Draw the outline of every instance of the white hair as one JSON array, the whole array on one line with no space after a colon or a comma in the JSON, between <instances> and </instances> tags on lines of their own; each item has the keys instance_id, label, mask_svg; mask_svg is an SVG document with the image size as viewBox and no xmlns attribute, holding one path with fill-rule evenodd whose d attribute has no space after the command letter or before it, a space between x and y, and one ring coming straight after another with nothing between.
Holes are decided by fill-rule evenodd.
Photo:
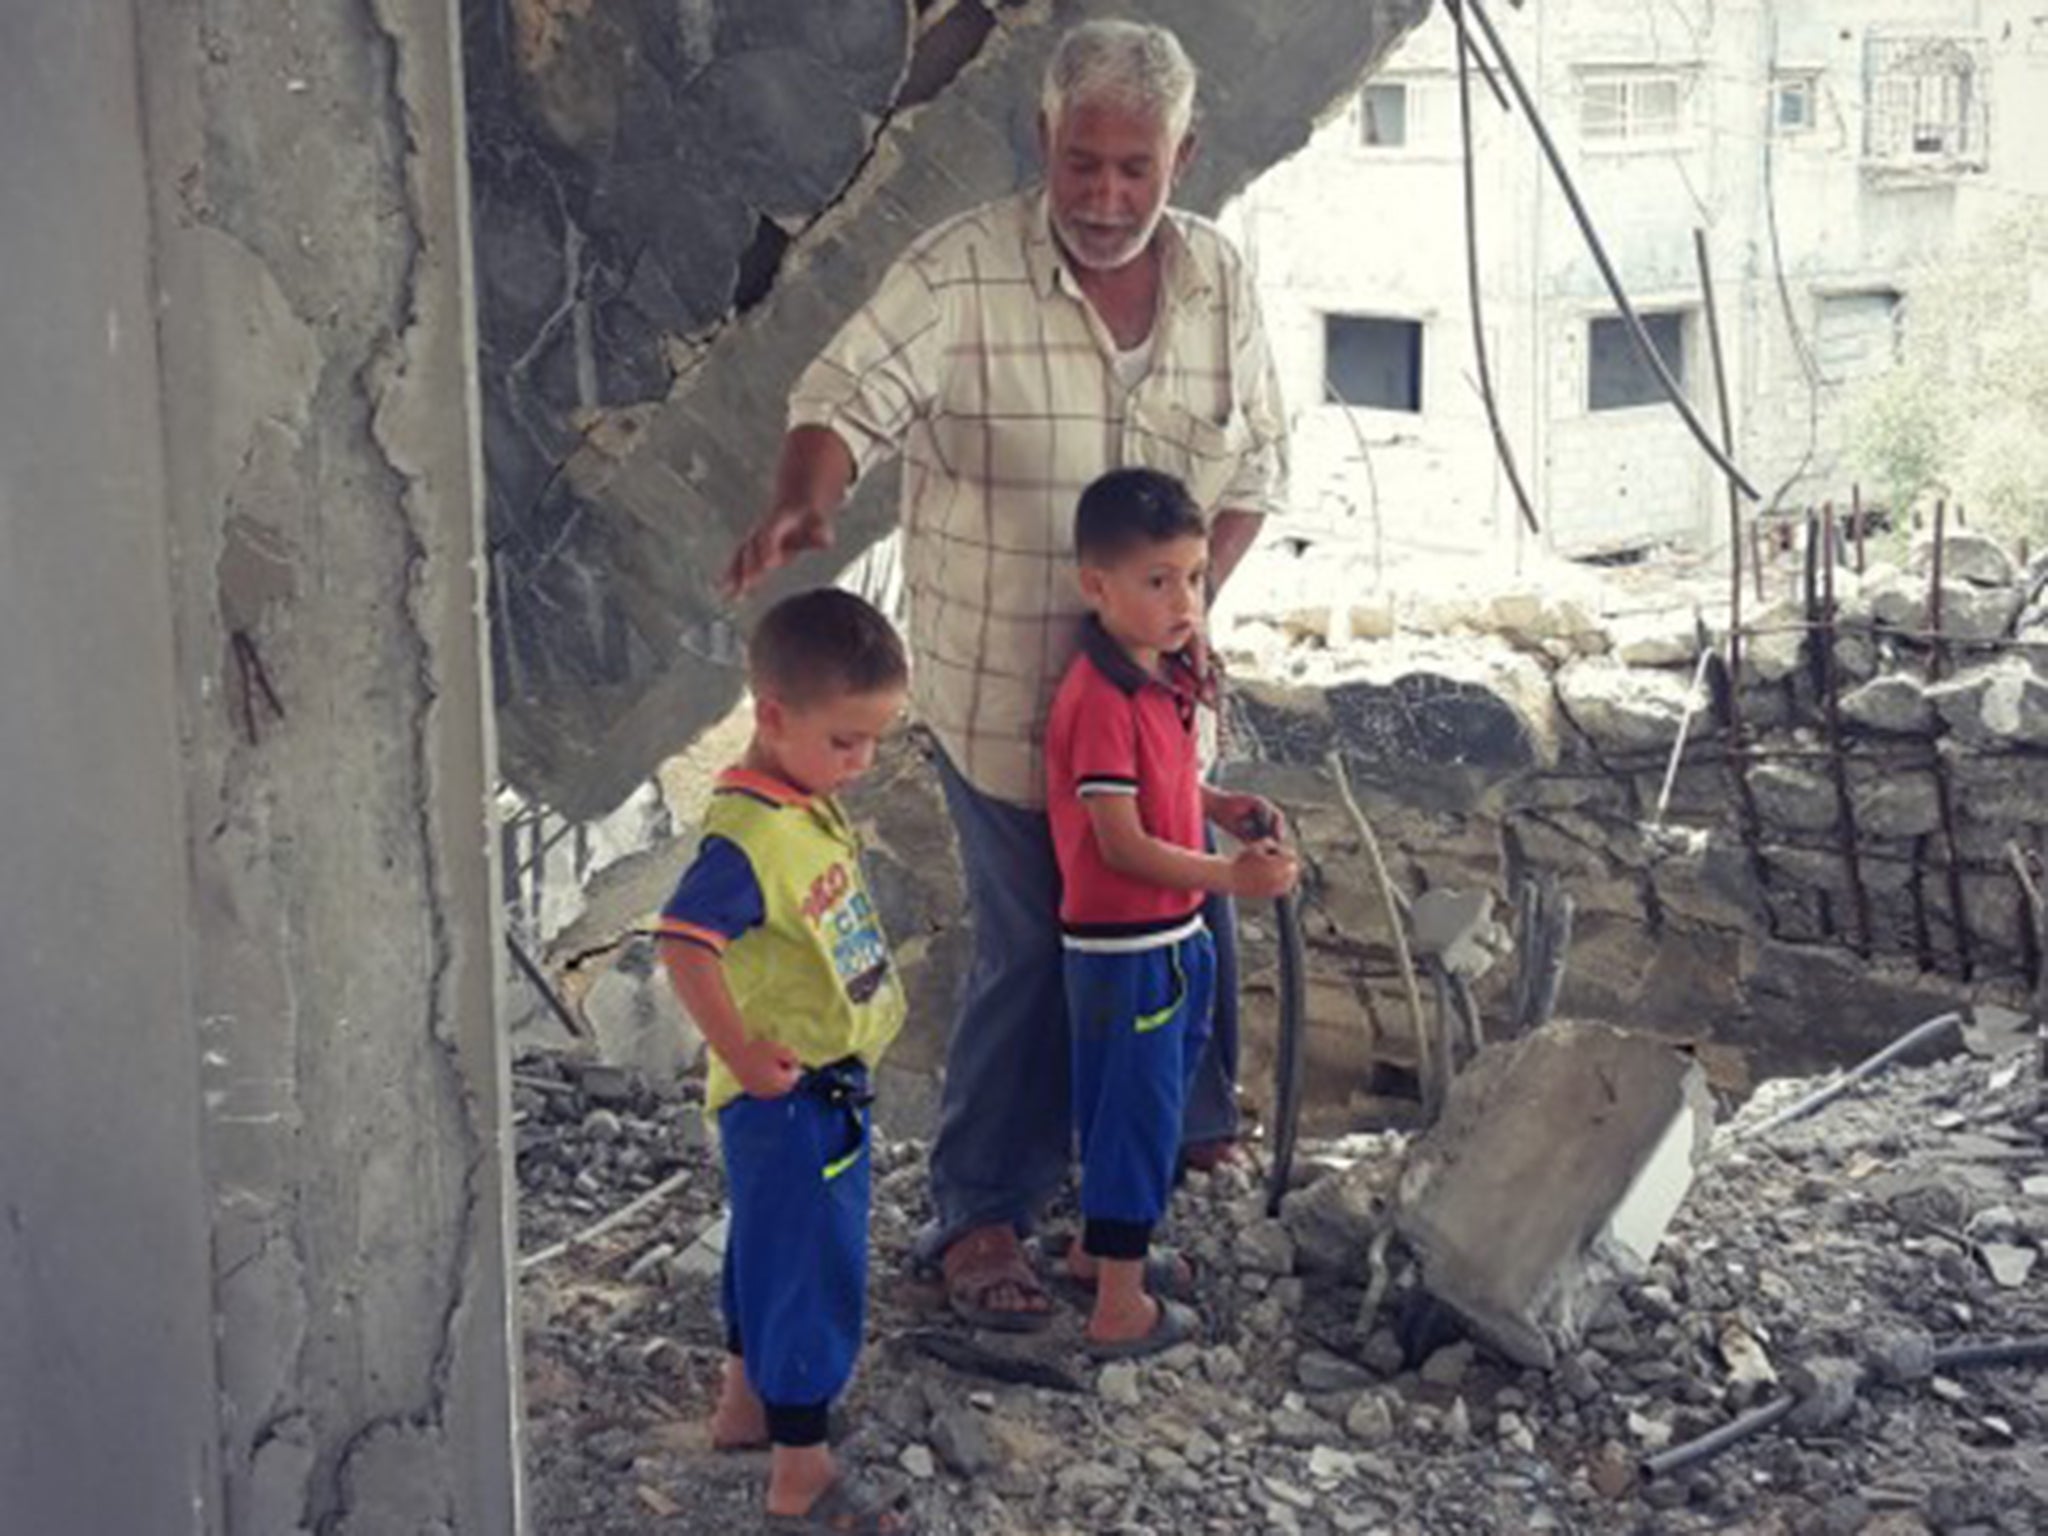
<instances>
[{"instance_id":1,"label":"white hair","mask_svg":"<svg viewBox=\"0 0 2048 1536\"><path fill-rule=\"evenodd\" d=\"M1049 128L1057 128L1067 107L1079 102L1112 103L1159 120L1177 142L1192 121L1196 71L1176 35L1165 27L1114 19L1098 19L1082 23L1062 35L1046 70L1040 104Z\"/></svg>"}]
</instances>

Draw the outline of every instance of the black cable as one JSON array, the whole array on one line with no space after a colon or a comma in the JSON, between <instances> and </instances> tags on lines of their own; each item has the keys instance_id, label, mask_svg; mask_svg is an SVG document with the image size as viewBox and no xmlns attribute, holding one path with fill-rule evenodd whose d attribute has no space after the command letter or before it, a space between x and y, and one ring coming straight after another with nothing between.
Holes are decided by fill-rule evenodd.
<instances>
[{"instance_id":1,"label":"black cable","mask_svg":"<svg viewBox=\"0 0 2048 1536\"><path fill-rule=\"evenodd\" d=\"M1498 65L1525 114L1608 289L1644 361L1700 446L1739 490L1752 500L1760 500L1760 493L1711 436L1670 373L1627 296L1572 179L1538 109L1480 0L1459 0L1458 13L1469 4L1472 17L1484 32Z\"/></svg>"},{"instance_id":2,"label":"black cable","mask_svg":"<svg viewBox=\"0 0 2048 1536\"><path fill-rule=\"evenodd\" d=\"M1497 453L1529 532L1540 537L1541 528L1515 460L1500 414L1492 380L1486 343L1481 291L1475 157L1470 88L1470 62L1476 57L1460 0L1447 0L1457 28L1458 91L1462 154L1461 158L1468 295L1478 387Z\"/></svg>"}]
</instances>

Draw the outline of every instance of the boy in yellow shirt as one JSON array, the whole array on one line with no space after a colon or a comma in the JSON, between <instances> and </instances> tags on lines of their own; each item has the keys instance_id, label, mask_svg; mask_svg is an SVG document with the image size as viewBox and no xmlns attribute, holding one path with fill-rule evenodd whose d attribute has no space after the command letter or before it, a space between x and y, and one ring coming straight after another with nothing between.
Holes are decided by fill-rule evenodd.
<instances>
[{"instance_id":1,"label":"boy in yellow shirt","mask_svg":"<svg viewBox=\"0 0 2048 1536\"><path fill-rule=\"evenodd\" d=\"M909 677L902 643L882 614L851 593L825 588L783 599L760 620L748 650L756 729L742 761L719 776L697 856L661 914L661 950L676 993L708 1042L707 1112L717 1118L732 1211L721 1291L729 1352L711 1434L718 1447L770 1444L769 1528L897 1536L911 1527L837 1469L826 1439L828 1407L849 1381L864 1329L869 1192L869 1073L903 1022L904 996L860 868L858 840L832 795L871 766L878 740L902 713Z\"/></svg>"}]
</instances>

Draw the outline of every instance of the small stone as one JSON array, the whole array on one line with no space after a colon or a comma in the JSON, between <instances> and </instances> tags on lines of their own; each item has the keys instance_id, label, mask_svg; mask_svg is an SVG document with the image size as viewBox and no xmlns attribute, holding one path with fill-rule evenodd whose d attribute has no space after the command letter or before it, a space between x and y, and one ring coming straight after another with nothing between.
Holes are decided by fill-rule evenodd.
<instances>
[{"instance_id":1,"label":"small stone","mask_svg":"<svg viewBox=\"0 0 2048 1536\"><path fill-rule=\"evenodd\" d=\"M1256 1273L1284 1277L1292 1274L1295 1261L1294 1240L1280 1221L1263 1218L1240 1231L1235 1242L1235 1256L1240 1267Z\"/></svg>"},{"instance_id":2,"label":"small stone","mask_svg":"<svg viewBox=\"0 0 2048 1536\"><path fill-rule=\"evenodd\" d=\"M1799 1400L1786 1421L1795 1432L1810 1434L1831 1430L1846 1422L1853 1415L1863 1370L1856 1361L1830 1357L1813 1357L1788 1370L1785 1383Z\"/></svg>"},{"instance_id":3,"label":"small stone","mask_svg":"<svg viewBox=\"0 0 2048 1536\"><path fill-rule=\"evenodd\" d=\"M1324 1350L1311 1349L1303 1352L1296 1364L1296 1377L1302 1387L1309 1392L1341 1392L1360 1391L1377 1384L1378 1376L1362 1365Z\"/></svg>"},{"instance_id":4,"label":"small stone","mask_svg":"<svg viewBox=\"0 0 2048 1536\"><path fill-rule=\"evenodd\" d=\"M1098 1391L1104 1400L1116 1406L1135 1407L1141 1402L1140 1371L1138 1364L1132 1361L1118 1361L1105 1365L1098 1376Z\"/></svg>"},{"instance_id":5,"label":"small stone","mask_svg":"<svg viewBox=\"0 0 2048 1536\"><path fill-rule=\"evenodd\" d=\"M993 1439L983 1422L981 1413L973 1409L941 1408L934 1413L929 1433L932 1444L939 1456L952 1471L964 1478L979 1477L999 1465L1000 1457Z\"/></svg>"},{"instance_id":6,"label":"small stone","mask_svg":"<svg viewBox=\"0 0 2048 1536\"><path fill-rule=\"evenodd\" d=\"M614 1142L620 1139L623 1133L623 1122L618 1114L608 1108L597 1108L589 1112L584 1118L582 1128L585 1134L596 1140L607 1142Z\"/></svg>"},{"instance_id":7,"label":"small stone","mask_svg":"<svg viewBox=\"0 0 2048 1536\"><path fill-rule=\"evenodd\" d=\"M1367 1392L1359 1397L1346 1416L1345 1425L1347 1433L1355 1440L1368 1445L1381 1444L1392 1438L1395 1431L1395 1423L1392 1409L1385 1396L1377 1392Z\"/></svg>"},{"instance_id":8,"label":"small stone","mask_svg":"<svg viewBox=\"0 0 2048 1536\"><path fill-rule=\"evenodd\" d=\"M1470 1413L1464 1398L1456 1397L1443 1417L1441 1429L1445 1438L1460 1445L1471 1438Z\"/></svg>"},{"instance_id":9,"label":"small stone","mask_svg":"<svg viewBox=\"0 0 2048 1536\"><path fill-rule=\"evenodd\" d=\"M1669 1422L1630 1410L1626 1416L1627 1428L1647 1450L1654 1452L1667 1446L1673 1437L1673 1427Z\"/></svg>"},{"instance_id":10,"label":"small stone","mask_svg":"<svg viewBox=\"0 0 2048 1536\"><path fill-rule=\"evenodd\" d=\"M1336 1428L1320 1416L1302 1408L1282 1406L1269 1417L1268 1426L1273 1438L1283 1444L1303 1448L1326 1442L1336 1437Z\"/></svg>"},{"instance_id":11,"label":"small stone","mask_svg":"<svg viewBox=\"0 0 2048 1536\"><path fill-rule=\"evenodd\" d=\"M1360 1350L1360 1361L1383 1377L1395 1376L1404 1369L1406 1362L1405 1353L1395 1333L1390 1328L1378 1328L1371 1333Z\"/></svg>"},{"instance_id":12,"label":"small stone","mask_svg":"<svg viewBox=\"0 0 2048 1536\"><path fill-rule=\"evenodd\" d=\"M1462 1385L1476 1352L1470 1342L1459 1342L1439 1349L1432 1353L1422 1366L1420 1373L1422 1380L1429 1383L1454 1389Z\"/></svg>"},{"instance_id":13,"label":"small stone","mask_svg":"<svg viewBox=\"0 0 2048 1536\"><path fill-rule=\"evenodd\" d=\"M1558 1369L1558 1382L1567 1394L1580 1403L1588 1403L1601 1396L1602 1388L1595 1371L1594 1363L1605 1364L1598 1355L1587 1350L1563 1359Z\"/></svg>"},{"instance_id":14,"label":"small stone","mask_svg":"<svg viewBox=\"0 0 2048 1536\"><path fill-rule=\"evenodd\" d=\"M1311 1477L1320 1482L1333 1482L1349 1476L1355 1468L1354 1458L1349 1454L1327 1446L1317 1446L1311 1450L1308 1466Z\"/></svg>"},{"instance_id":15,"label":"small stone","mask_svg":"<svg viewBox=\"0 0 2048 1536\"><path fill-rule=\"evenodd\" d=\"M1220 1345L1203 1354L1201 1364L1204 1373L1211 1382L1224 1383L1239 1379L1243 1373L1243 1361L1236 1349L1229 1345Z\"/></svg>"},{"instance_id":16,"label":"small stone","mask_svg":"<svg viewBox=\"0 0 2048 1536\"><path fill-rule=\"evenodd\" d=\"M1980 1246L1980 1255L1994 1282L2003 1288L2014 1289L2025 1284L2038 1259L2036 1250L2005 1243L1987 1243Z\"/></svg>"},{"instance_id":17,"label":"small stone","mask_svg":"<svg viewBox=\"0 0 2048 1536\"><path fill-rule=\"evenodd\" d=\"M929 1480L936 1476L937 1467L933 1452L929 1447L920 1443L914 1443L905 1447L898 1458L899 1464L904 1472L914 1479L923 1481Z\"/></svg>"},{"instance_id":18,"label":"small stone","mask_svg":"<svg viewBox=\"0 0 2048 1536\"><path fill-rule=\"evenodd\" d=\"M1634 1484L1636 1475L1635 1460L1619 1442L1607 1440L1589 1458L1586 1471L1589 1480L1601 1496L1611 1501L1621 1499Z\"/></svg>"},{"instance_id":19,"label":"small stone","mask_svg":"<svg viewBox=\"0 0 2048 1536\"><path fill-rule=\"evenodd\" d=\"M1776 1371L1759 1341L1739 1323L1732 1321L1722 1328L1717 1341L1720 1354L1729 1371L1729 1379L1732 1383L1748 1385L1775 1383L1778 1379Z\"/></svg>"},{"instance_id":20,"label":"small stone","mask_svg":"<svg viewBox=\"0 0 2048 1536\"><path fill-rule=\"evenodd\" d=\"M1314 1494L1295 1485L1278 1478L1268 1476L1260 1478L1261 1484L1269 1495L1284 1504L1300 1510L1312 1510L1317 1502Z\"/></svg>"},{"instance_id":21,"label":"small stone","mask_svg":"<svg viewBox=\"0 0 2048 1536\"><path fill-rule=\"evenodd\" d=\"M1911 1327L1889 1327L1872 1330L1866 1338L1862 1357L1878 1380L1893 1384L1906 1384L1925 1380L1934 1373L1936 1347L1933 1337L1923 1329Z\"/></svg>"}]
</instances>

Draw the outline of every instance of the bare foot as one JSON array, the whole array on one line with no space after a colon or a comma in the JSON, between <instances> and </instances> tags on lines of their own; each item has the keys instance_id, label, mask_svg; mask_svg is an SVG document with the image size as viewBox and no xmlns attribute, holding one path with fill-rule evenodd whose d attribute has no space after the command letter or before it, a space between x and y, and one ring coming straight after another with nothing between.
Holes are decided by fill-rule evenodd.
<instances>
[{"instance_id":1,"label":"bare foot","mask_svg":"<svg viewBox=\"0 0 2048 1536\"><path fill-rule=\"evenodd\" d=\"M719 1397L710 1419L709 1431L713 1450L725 1451L759 1449L769 1444L765 1407L747 1381L741 1357L728 1355L725 1361Z\"/></svg>"},{"instance_id":2,"label":"bare foot","mask_svg":"<svg viewBox=\"0 0 2048 1536\"><path fill-rule=\"evenodd\" d=\"M837 1468L829 1446L821 1444L801 1447L778 1445L773 1448L766 1508L772 1515L805 1515L837 1477Z\"/></svg>"}]
</instances>

